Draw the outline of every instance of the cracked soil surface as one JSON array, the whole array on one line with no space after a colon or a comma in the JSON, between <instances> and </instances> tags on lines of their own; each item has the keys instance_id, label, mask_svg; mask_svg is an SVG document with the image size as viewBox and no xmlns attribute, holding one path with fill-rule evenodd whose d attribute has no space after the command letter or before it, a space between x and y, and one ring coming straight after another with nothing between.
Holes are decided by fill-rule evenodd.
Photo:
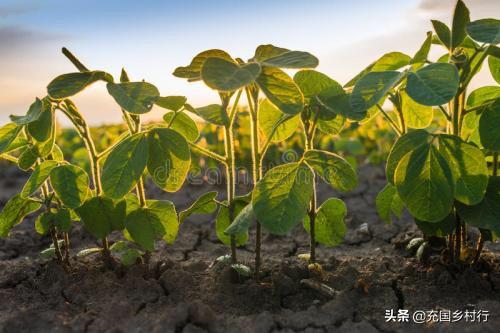
<instances>
[{"instance_id":1,"label":"cracked soil surface","mask_svg":"<svg viewBox=\"0 0 500 333\"><path fill-rule=\"evenodd\" d=\"M181 226L178 239L173 245L159 244L148 265L138 264L124 271L116 272L106 269L98 257L74 258L69 272L65 272L56 262L39 259L38 253L50 245L50 238L35 234L32 217L15 227L10 238L0 240L0 332L291 332L418 332L422 330L440 332L498 332L500 327L500 257L497 246L487 245L479 269L458 269L442 265L438 251L424 265L404 250L405 243L420 233L408 215L391 225L381 222L375 211L375 196L386 183L382 167L366 165L359 168L360 186L355 191L345 194L336 193L320 183L319 203L331 196L341 197L347 203L349 214L346 222L348 229L344 244L334 248L318 247L317 254L323 268L321 272L308 270L307 263L297 258L297 254L308 253L308 236L299 224L288 236L278 237L265 234L263 245L263 271L260 283L251 280L235 281L232 270L213 260L228 253L228 248L219 242L215 234L213 216L193 216ZM487 323L430 323L422 324L385 322L385 309L429 310L487 310L491 314ZM153 188L148 193L150 198L173 200L179 210L186 208L202 193L214 189L224 193L223 186L186 186L179 193L169 195ZM21 171L2 165L0 176L0 208L14 194L19 192L27 177ZM95 240L76 223L71 232L72 253L96 245ZM254 236L251 232L249 243L238 251L240 262L252 265ZM334 295L327 295L300 282L304 280L320 282L334 290Z\"/></svg>"}]
</instances>

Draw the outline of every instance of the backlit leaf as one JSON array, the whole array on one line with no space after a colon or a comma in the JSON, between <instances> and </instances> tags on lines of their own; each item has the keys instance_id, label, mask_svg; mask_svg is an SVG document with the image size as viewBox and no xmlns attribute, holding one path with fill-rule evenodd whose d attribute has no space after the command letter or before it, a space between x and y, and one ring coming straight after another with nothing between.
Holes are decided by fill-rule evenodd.
<instances>
[{"instance_id":1,"label":"backlit leaf","mask_svg":"<svg viewBox=\"0 0 500 333\"><path fill-rule=\"evenodd\" d=\"M300 115L293 116L283 113L268 100L264 99L259 103L258 116L259 127L267 138L272 132L274 127L276 127L271 142L280 142L285 140L295 133L300 124Z\"/></svg>"},{"instance_id":2,"label":"backlit leaf","mask_svg":"<svg viewBox=\"0 0 500 333\"><path fill-rule=\"evenodd\" d=\"M395 187L391 184L387 184L378 194L375 201L376 205L377 212L380 218L387 223L392 224L392 215L394 215L401 219L403 208L403 204L399 196Z\"/></svg>"},{"instance_id":3,"label":"backlit leaf","mask_svg":"<svg viewBox=\"0 0 500 333\"><path fill-rule=\"evenodd\" d=\"M500 43L500 20L496 19L488 18L486 19L482 19L468 23L466 29L468 35L473 39L478 42L492 44L496 44Z\"/></svg>"},{"instance_id":4,"label":"backlit leaf","mask_svg":"<svg viewBox=\"0 0 500 333\"><path fill-rule=\"evenodd\" d=\"M89 199L80 207L76 209L77 213L85 227L93 236L100 239L105 237L115 230L124 230L125 208L125 204L116 204L109 198L102 196L97 196Z\"/></svg>"},{"instance_id":5,"label":"backlit leaf","mask_svg":"<svg viewBox=\"0 0 500 333\"><path fill-rule=\"evenodd\" d=\"M408 76L406 88L407 94L416 102L423 105L434 106L445 104L453 98L457 92L459 83L459 78L457 69L453 64L439 63L435 63L424 67L414 72L410 72Z\"/></svg>"},{"instance_id":6,"label":"backlit leaf","mask_svg":"<svg viewBox=\"0 0 500 333\"><path fill-rule=\"evenodd\" d=\"M169 112L163 116L164 121L165 121L169 128L179 133L186 138L189 142L194 142L198 139L199 135L198 127L197 126L193 119L183 112L179 112L177 113L173 112Z\"/></svg>"},{"instance_id":7,"label":"backlit leaf","mask_svg":"<svg viewBox=\"0 0 500 333\"><path fill-rule=\"evenodd\" d=\"M224 59L215 57L210 57L203 63L201 74L202 78L206 85L215 90L228 92L237 90L254 82L260 73L261 69L259 64L255 63L240 65L232 61L228 61Z\"/></svg>"},{"instance_id":8,"label":"backlit leaf","mask_svg":"<svg viewBox=\"0 0 500 333\"><path fill-rule=\"evenodd\" d=\"M48 160L50 161L45 161L35 167L30 177L24 186L21 195L24 198L28 197L34 194L39 190L42 185L49 177L51 172L54 168L58 166L57 162Z\"/></svg>"},{"instance_id":9,"label":"backlit leaf","mask_svg":"<svg viewBox=\"0 0 500 333\"><path fill-rule=\"evenodd\" d=\"M37 210L41 207L41 204L32 201L28 199L22 198L19 194L12 197L5 205L0 213L0 237L7 237L9 234L11 229L17 224L21 223L25 216Z\"/></svg>"},{"instance_id":10,"label":"backlit leaf","mask_svg":"<svg viewBox=\"0 0 500 333\"><path fill-rule=\"evenodd\" d=\"M82 205L89 193L89 178L86 172L80 167L73 165L60 165L51 170L50 176L51 184L57 196L65 206L72 208L76 208Z\"/></svg>"},{"instance_id":11,"label":"backlit leaf","mask_svg":"<svg viewBox=\"0 0 500 333\"><path fill-rule=\"evenodd\" d=\"M355 172L351 165L344 159L340 156L330 152L319 150L310 150L304 153L304 158L305 162L323 178L329 184L336 189L343 191L349 191L353 189L357 186L357 177Z\"/></svg>"},{"instance_id":12,"label":"backlit leaf","mask_svg":"<svg viewBox=\"0 0 500 333\"><path fill-rule=\"evenodd\" d=\"M111 75L102 71L89 71L87 72L77 72L60 75L50 82L47 88L48 94L55 99L63 99L74 95L80 92L90 85L98 81L114 82Z\"/></svg>"},{"instance_id":13,"label":"backlit leaf","mask_svg":"<svg viewBox=\"0 0 500 333\"><path fill-rule=\"evenodd\" d=\"M344 220L347 214L347 208L345 204L342 200L335 198L329 198L317 209L315 220L315 238L318 243L332 247L337 246L342 243L347 229L345 225ZM310 233L310 220L308 215L304 220L303 225L307 232Z\"/></svg>"},{"instance_id":14,"label":"backlit leaf","mask_svg":"<svg viewBox=\"0 0 500 333\"><path fill-rule=\"evenodd\" d=\"M127 82L123 83L107 83L107 89L109 93L115 100L121 108L128 112L135 114L143 114L149 112L159 97L159 90L153 85L146 82Z\"/></svg>"}]
</instances>

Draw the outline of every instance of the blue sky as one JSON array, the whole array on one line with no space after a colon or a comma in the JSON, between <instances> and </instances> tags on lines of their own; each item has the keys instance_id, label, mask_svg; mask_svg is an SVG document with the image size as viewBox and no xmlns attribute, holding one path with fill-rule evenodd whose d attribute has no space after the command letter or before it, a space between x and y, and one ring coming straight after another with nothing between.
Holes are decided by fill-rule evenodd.
<instances>
[{"instance_id":1,"label":"blue sky","mask_svg":"<svg viewBox=\"0 0 500 333\"><path fill-rule=\"evenodd\" d=\"M193 0L183 1L62 1L58 0L30 1L0 0L0 120L0 124L7 122L9 113L25 113L35 96L44 97L46 84L57 75L75 70L60 52L62 46L69 47L89 68L105 70L118 77L121 67L125 67L133 80L144 79L156 85L163 95L186 95L193 105L198 106L218 101L215 93L199 83L190 84L171 75L175 67L187 64L196 53L211 48L220 48L229 51L234 57L251 58L257 45L270 43L283 47L311 52L320 59L319 69L343 84L378 56L390 51L415 52L431 27L428 19L437 18L449 22L454 0L412 0L344 1L300 0L208 1ZM107 94L104 85L98 83L74 99L82 111L94 124L120 121L120 114L112 99ZM474 20L500 12L500 2L493 0L466 0ZM154 110L147 118L152 119L161 117L161 110ZM487 73L482 73L478 83L490 83Z\"/></svg>"}]
</instances>

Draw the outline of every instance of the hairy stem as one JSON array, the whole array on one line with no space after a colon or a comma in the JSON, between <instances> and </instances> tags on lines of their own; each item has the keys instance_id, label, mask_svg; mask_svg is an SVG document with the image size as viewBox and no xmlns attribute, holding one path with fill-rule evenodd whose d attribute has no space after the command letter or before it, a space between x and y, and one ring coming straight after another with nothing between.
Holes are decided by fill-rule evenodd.
<instances>
[{"instance_id":1,"label":"hairy stem","mask_svg":"<svg viewBox=\"0 0 500 333\"><path fill-rule=\"evenodd\" d=\"M312 264L316 263L316 250L315 229L316 207L317 203L316 188L316 177L313 169L313 184L312 182L313 189L308 212L309 219L310 239L310 256L309 260ZM313 124L309 124L309 121L306 122L304 127L305 137L305 150L306 152L314 148L314 135L315 131L314 129L317 118L316 116ZM315 114L318 115L319 111Z\"/></svg>"},{"instance_id":2,"label":"hairy stem","mask_svg":"<svg viewBox=\"0 0 500 333\"><path fill-rule=\"evenodd\" d=\"M403 132L390 116L386 113L380 105L376 104L377 107L384 117L389 123L394 130L395 130L398 135L399 136L400 136L404 133Z\"/></svg>"}]
</instances>

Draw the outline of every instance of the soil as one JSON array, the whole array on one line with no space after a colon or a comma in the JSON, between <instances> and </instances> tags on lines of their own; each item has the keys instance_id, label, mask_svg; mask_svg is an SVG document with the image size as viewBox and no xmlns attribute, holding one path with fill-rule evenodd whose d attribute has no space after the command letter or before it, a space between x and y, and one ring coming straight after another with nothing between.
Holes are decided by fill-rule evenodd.
<instances>
[{"instance_id":1,"label":"soil","mask_svg":"<svg viewBox=\"0 0 500 333\"><path fill-rule=\"evenodd\" d=\"M345 194L336 193L323 184L319 185L319 202L333 195L344 199L349 209L347 221L348 231L343 244L335 248L318 247L316 252L323 270L309 270L306 263L297 254L308 253L308 236L300 225L287 236L278 237L265 234L263 245L263 273L259 282L249 279L236 281L234 272L214 259L228 253L228 248L218 241L215 234L213 216L193 216L182 225L178 238L173 245L159 244L148 265L138 264L121 271L112 271L106 268L98 256L74 259L68 273L53 260L40 259L39 252L49 246L50 238L36 234L33 227L33 218L28 218L13 230L10 238L0 240L0 332L298 332L418 332L423 330L437 332L498 332L500 327L500 256L494 244L487 244L479 269L444 266L438 250L423 263L403 249L405 244L420 233L408 215L390 225L380 221L375 210L375 196L385 184L385 177L381 166L365 165L359 168L360 185L355 191ZM423 310L482 310L491 313L487 323L429 323L425 324L386 322L384 313L389 309ZM223 186L205 184L201 186L187 185L177 194L167 194L152 188L148 193L150 197L173 200L179 210L187 207L202 193L214 189L224 193ZM0 181L0 208L14 194L19 192L27 176L23 172L1 164ZM98 244L76 223L71 232L72 253ZM238 251L239 261L252 266L254 236L252 232L248 244ZM327 286L328 293L308 287L302 280L314 281Z\"/></svg>"}]
</instances>

